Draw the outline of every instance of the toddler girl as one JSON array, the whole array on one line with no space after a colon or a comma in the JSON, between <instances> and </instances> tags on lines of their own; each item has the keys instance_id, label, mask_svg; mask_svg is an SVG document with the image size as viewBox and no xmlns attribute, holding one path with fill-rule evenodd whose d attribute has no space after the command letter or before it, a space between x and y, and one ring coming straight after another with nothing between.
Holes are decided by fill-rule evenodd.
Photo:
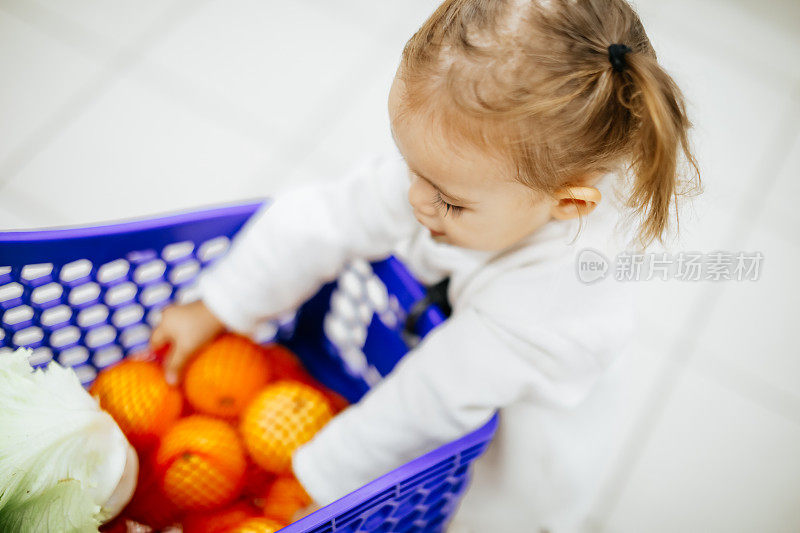
<instances>
[{"instance_id":1,"label":"toddler girl","mask_svg":"<svg viewBox=\"0 0 800 533\"><path fill-rule=\"evenodd\" d=\"M499 429L486 454L476 462L473 480L449 530L485 532L574 531L582 528L609 454L614 412L602 392L610 387L607 370L631 333L631 310L622 284L606 280L589 285L579 282L575 268L575 252L586 247L613 254L617 217L612 190L621 190L638 231L638 246L661 238L668 226L671 203L682 190L679 168L680 155L697 171L687 140L688 121L681 92L659 63L637 15L625 0L447 0L407 43L389 97L390 124L399 154L369 160L341 180L288 191L249 222L226 257L200 277L201 301L166 309L151 344L172 344L166 370L176 375L191 352L225 328L247 334L260 321L294 309L354 258L380 259L394 252L426 284L450 278L447 293L453 315L419 344L357 404L343 411L293 457L294 473L318 505L325 505L417 456L483 425L499 409Z\"/></svg>"}]
</instances>

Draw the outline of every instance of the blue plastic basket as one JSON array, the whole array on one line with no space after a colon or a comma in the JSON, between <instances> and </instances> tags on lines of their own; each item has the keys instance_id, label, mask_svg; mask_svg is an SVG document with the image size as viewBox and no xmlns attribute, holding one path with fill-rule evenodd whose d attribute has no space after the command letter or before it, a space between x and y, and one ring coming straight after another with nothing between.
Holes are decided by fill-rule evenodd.
<instances>
[{"instance_id":1,"label":"blue plastic basket","mask_svg":"<svg viewBox=\"0 0 800 533\"><path fill-rule=\"evenodd\" d=\"M174 301L185 302L196 298L195 280L200 270L225 254L231 239L257 210L268 207L264 201L117 224L82 228L0 233L0 355L24 345L34 349L32 364L43 365L53 359L74 368L85 386L93 382L97 372L147 345L151 327L158 319L161 308ZM414 341L445 320L440 310L432 305L421 316L412 335L403 332L406 314L426 291L395 257L373 263L351 262L337 281L329 283L291 315L262 325L256 337L260 342L279 341L292 348L315 378L354 402L391 370ZM363 532L442 532L468 483L471 462L484 452L497 427L497 414L484 427L405 464L284 529L284 533Z\"/></svg>"}]
</instances>

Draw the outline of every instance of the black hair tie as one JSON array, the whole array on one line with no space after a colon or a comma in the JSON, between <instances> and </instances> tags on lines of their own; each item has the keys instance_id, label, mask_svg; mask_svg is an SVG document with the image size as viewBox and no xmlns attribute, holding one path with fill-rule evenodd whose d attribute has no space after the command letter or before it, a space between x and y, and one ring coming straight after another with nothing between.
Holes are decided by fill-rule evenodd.
<instances>
[{"instance_id":1,"label":"black hair tie","mask_svg":"<svg viewBox=\"0 0 800 533\"><path fill-rule=\"evenodd\" d=\"M609 59L615 71L622 72L627 66L625 58L625 54L633 50L623 44L611 44L608 48Z\"/></svg>"}]
</instances>

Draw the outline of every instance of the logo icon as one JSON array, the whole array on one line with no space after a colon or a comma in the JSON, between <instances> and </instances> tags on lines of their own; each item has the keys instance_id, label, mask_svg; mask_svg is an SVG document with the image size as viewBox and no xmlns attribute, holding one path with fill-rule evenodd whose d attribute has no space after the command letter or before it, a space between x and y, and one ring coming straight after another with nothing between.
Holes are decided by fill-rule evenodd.
<instances>
[{"instance_id":1,"label":"logo icon","mask_svg":"<svg viewBox=\"0 0 800 533\"><path fill-rule=\"evenodd\" d=\"M576 268L577 277L580 281L586 284L590 284L595 283L603 279L607 276L609 269L609 261L603 254L596 250L589 248L583 250L577 255Z\"/></svg>"}]
</instances>

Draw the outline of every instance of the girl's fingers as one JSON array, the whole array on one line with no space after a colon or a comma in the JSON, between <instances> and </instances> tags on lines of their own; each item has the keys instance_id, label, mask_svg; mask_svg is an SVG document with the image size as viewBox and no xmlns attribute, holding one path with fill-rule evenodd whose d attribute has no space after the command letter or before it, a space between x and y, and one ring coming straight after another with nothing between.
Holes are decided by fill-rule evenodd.
<instances>
[{"instance_id":1,"label":"girl's fingers","mask_svg":"<svg viewBox=\"0 0 800 533\"><path fill-rule=\"evenodd\" d=\"M177 368L177 366L173 364L165 365L165 378L168 384L173 385L178 385L179 381L179 374ZM170 359L167 360L169 363Z\"/></svg>"},{"instance_id":2,"label":"girl's fingers","mask_svg":"<svg viewBox=\"0 0 800 533\"><path fill-rule=\"evenodd\" d=\"M164 363L165 377L168 383L172 385L177 385L179 382L180 371L182 366L183 366L184 354L177 346L173 346L169 353L168 353L164 359Z\"/></svg>"},{"instance_id":3,"label":"girl's fingers","mask_svg":"<svg viewBox=\"0 0 800 533\"><path fill-rule=\"evenodd\" d=\"M169 340L169 339L162 326L158 326L152 331L150 339L149 344L151 350L155 351L164 346Z\"/></svg>"},{"instance_id":4,"label":"girl's fingers","mask_svg":"<svg viewBox=\"0 0 800 533\"><path fill-rule=\"evenodd\" d=\"M155 357L158 362L163 362L165 358L170 351L172 344L171 342L167 342L156 348L150 348Z\"/></svg>"}]
</instances>

